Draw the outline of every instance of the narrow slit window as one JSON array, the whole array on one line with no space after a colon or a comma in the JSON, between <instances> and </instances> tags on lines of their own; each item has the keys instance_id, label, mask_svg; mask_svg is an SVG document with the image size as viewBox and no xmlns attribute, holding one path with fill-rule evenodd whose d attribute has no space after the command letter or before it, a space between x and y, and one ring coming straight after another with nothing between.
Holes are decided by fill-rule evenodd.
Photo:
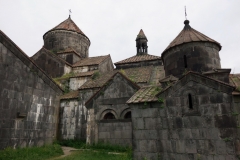
<instances>
[{"instance_id":1,"label":"narrow slit window","mask_svg":"<svg viewBox=\"0 0 240 160\"><path fill-rule=\"evenodd\" d=\"M184 65L186 69L187 67L187 58L185 54L184 56Z\"/></svg>"},{"instance_id":2,"label":"narrow slit window","mask_svg":"<svg viewBox=\"0 0 240 160\"><path fill-rule=\"evenodd\" d=\"M193 109L192 97L191 94L188 94L188 99L189 105L189 109Z\"/></svg>"}]
</instances>

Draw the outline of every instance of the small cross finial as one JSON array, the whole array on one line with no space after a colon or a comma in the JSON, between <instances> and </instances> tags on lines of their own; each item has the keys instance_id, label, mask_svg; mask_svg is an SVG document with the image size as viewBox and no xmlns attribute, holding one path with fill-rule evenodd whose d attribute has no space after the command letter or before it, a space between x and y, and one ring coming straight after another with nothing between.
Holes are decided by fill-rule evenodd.
<instances>
[{"instance_id":1,"label":"small cross finial","mask_svg":"<svg viewBox=\"0 0 240 160\"><path fill-rule=\"evenodd\" d=\"M70 18L72 11L71 13L71 9L69 9L69 16Z\"/></svg>"},{"instance_id":2,"label":"small cross finial","mask_svg":"<svg viewBox=\"0 0 240 160\"><path fill-rule=\"evenodd\" d=\"M187 16L186 7L185 5L185 18L187 21Z\"/></svg>"}]
</instances>

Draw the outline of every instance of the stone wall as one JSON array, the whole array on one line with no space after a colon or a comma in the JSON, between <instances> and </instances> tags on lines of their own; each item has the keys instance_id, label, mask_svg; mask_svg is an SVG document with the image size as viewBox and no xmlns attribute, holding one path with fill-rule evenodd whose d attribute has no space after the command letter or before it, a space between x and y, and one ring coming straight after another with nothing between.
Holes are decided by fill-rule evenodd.
<instances>
[{"instance_id":1,"label":"stone wall","mask_svg":"<svg viewBox=\"0 0 240 160\"><path fill-rule=\"evenodd\" d=\"M61 100L60 109L59 131L59 138L62 139L80 139L85 140L86 136L86 127L84 127L84 122L85 124L87 116L87 112L86 108L78 103L78 99L71 99L67 100Z\"/></svg>"},{"instance_id":2,"label":"stone wall","mask_svg":"<svg viewBox=\"0 0 240 160\"><path fill-rule=\"evenodd\" d=\"M44 41L44 47L49 50L53 51L55 53L59 51L63 51L68 48L70 47L74 49L82 58L86 58L89 56L89 52L90 40L85 36L81 34L75 32L63 30L52 30L52 31L45 33L43 37Z\"/></svg>"},{"instance_id":3,"label":"stone wall","mask_svg":"<svg viewBox=\"0 0 240 160\"><path fill-rule=\"evenodd\" d=\"M71 64L73 64L77 62L81 59L79 55L76 55L76 53L72 52L68 53L60 53L62 54L57 53L59 57L60 57L66 61L67 62Z\"/></svg>"},{"instance_id":4,"label":"stone wall","mask_svg":"<svg viewBox=\"0 0 240 160\"><path fill-rule=\"evenodd\" d=\"M201 73L202 72L209 71L213 69L217 69L221 68L219 53L219 46L213 43L205 42L191 42L193 43L189 43L182 45L177 46L163 53L162 56L164 63L164 67L166 76L171 75L171 74L176 77L180 77L187 71L193 71Z\"/></svg>"},{"instance_id":5,"label":"stone wall","mask_svg":"<svg viewBox=\"0 0 240 160\"><path fill-rule=\"evenodd\" d=\"M97 89L86 89L84 90L80 90L79 95L79 97L74 99L62 99L60 105L60 114L59 129L58 134L60 139L75 139L86 140L87 120L89 116L89 111L85 108L85 103L93 94L97 92Z\"/></svg>"},{"instance_id":6,"label":"stone wall","mask_svg":"<svg viewBox=\"0 0 240 160\"><path fill-rule=\"evenodd\" d=\"M55 54L50 52L43 48L35 54L32 58L37 65L51 77L53 78L60 77L65 74L69 72L70 69L71 71L71 66L66 64L65 63L64 61L59 59Z\"/></svg>"},{"instance_id":7,"label":"stone wall","mask_svg":"<svg viewBox=\"0 0 240 160\"><path fill-rule=\"evenodd\" d=\"M87 77L71 77L69 83L70 90L79 90L77 89L81 87L79 86L82 86L86 81L90 79L90 76L85 76Z\"/></svg>"},{"instance_id":8,"label":"stone wall","mask_svg":"<svg viewBox=\"0 0 240 160\"><path fill-rule=\"evenodd\" d=\"M56 137L59 107L59 96L62 92L53 81L38 68L10 39L0 32L0 150L9 146L14 148L18 147L35 146L35 145L40 146L44 144L51 143Z\"/></svg>"},{"instance_id":9,"label":"stone wall","mask_svg":"<svg viewBox=\"0 0 240 160\"><path fill-rule=\"evenodd\" d=\"M124 146L132 146L132 124L131 119L125 119L123 120L103 120L99 121L98 126L98 142L101 142L113 144Z\"/></svg>"},{"instance_id":10,"label":"stone wall","mask_svg":"<svg viewBox=\"0 0 240 160\"><path fill-rule=\"evenodd\" d=\"M111 143L117 143L124 140L129 138L128 136L120 137L118 134L124 132L125 128L123 127L124 123L121 123L127 120L125 119L130 117L125 117L126 114L131 112L126 102L136 91L138 87L128 80L121 74L117 72L112 79L108 81L106 85L101 88L87 103L86 106L88 110L87 129L87 143L96 143L100 141L108 141ZM130 141L126 141L126 143L122 143L119 145L130 145ZM109 127L107 133L102 133L104 128ZM108 134L116 132L116 134L112 134L109 138ZM125 133L130 135L131 131L126 131L129 133ZM106 122L111 124L102 124ZM110 115L110 117L106 117L106 115ZM112 127L113 124L116 128Z\"/></svg>"},{"instance_id":11,"label":"stone wall","mask_svg":"<svg viewBox=\"0 0 240 160\"><path fill-rule=\"evenodd\" d=\"M215 81L205 80L200 78L195 80L203 82L201 84L190 80L186 77L177 84L164 92L160 97L166 103L154 102L145 104L130 104L132 111L133 145L134 159L138 160L146 158L149 159L159 159L166 160L173 159L182 160L209 159L214 160L237 159L237 154L239 154L239 145L238 112L234 111L232 101L231 88L223 85ZM190 107L188 94L192 94L192 108Z\"/></svg>"}]
</instances>

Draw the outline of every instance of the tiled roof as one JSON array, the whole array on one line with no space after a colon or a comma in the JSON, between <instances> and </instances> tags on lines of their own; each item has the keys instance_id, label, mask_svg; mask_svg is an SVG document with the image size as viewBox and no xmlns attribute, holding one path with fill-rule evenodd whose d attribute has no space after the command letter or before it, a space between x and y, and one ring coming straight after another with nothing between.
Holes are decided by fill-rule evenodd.
<instances>
[{"instance_id":1,"label":"tiled roof","mask_svg":"<svg viewBox=\"0 0 240 160\"><path fill-rule=\"evenodd\" d=\"M100 73L99 77L98 78L89 80L82 85L79 89L95 88L99 88L103 86L117 71L121 72L124 75L131 80L136 83L140 83L147 82L150 80L151 74L154 68L153 66L146 66L148 67L143 67L131 68L122 70L115 70L110 72L104 73Z\"/></svg>"},{"instance_id":2,"label":"tiled roof","mask_svg":"<svg viewBox=\"0 0 240 160\"><path fill-rule=\"evenodd\" d=\"M95 79L91 79L85 82L79 89L83 89L94 88L101 88L114 74L118 71L111 71L113 72L108 72L103 74L99 74L101 75Z\"/></svg>"},{"instance_id":3,"label":"tiled roof","mask_svg":"<svg viewBox=\"0 0 240 160\"><path fill-rule=\"evenodd\" d=\"M189 25L189 21L187 20L185 20L184 23L185 25L183 29L179 34L169 45L163 52L163 53L169 49L175 46L180 45L185 43L194 42L211 42L217 44L220 48L221 50L221 44L216 41L210 38L194 29Z\"/></svg>"},{"instance_id":4,"label":"tiled roof","mask_svg":"<svg viewBox=\"0 0 240 160\"><path fill-rule=\"evenodd\" d=\"M94 73L94 72L98 72L98 70L92 70L94 71L85 72L75 73L73 77L72 75L71 78L80 77L92 76Z\"/></svg>"},{"instance_id":5,"label":"tiled roof","mask_svg":"<svg viewBox=\"0 0 240 160\"><path fill-rule=\"evenodd\" d=\"M134 83L122 73L119 71L116 72L109 78L108 79L104 84L106 84L113 80L116 75L119 75L126 79L126 80L130 82L129 84L136 89L139 89L140 87ZM99 89L95 94L90 97L90 99L84 104L86 105L91 101L92 101L94 97L95 97L104 90L106 89L103 85L102 88Z\"/></svg>"},{"instance_id":6,"label":"tiled roof","mask_svg":"<svg viewBox=\"0 0 240 160\"><path fill-rule=\"evenodd\" d=\"M48 33L49 31L58 30L62 30L73 31L81 34L85 36L86 37L87 37L74 22L71 18L70 15L67 20L66 18L66 20L62 22L58 25L52 29L47 32ZM45 32L44 36L46 34Z\"/></svg>"},{"instance_id":7,"label":"tiled roof","mask_svg":"<svg viewBox=\"0 0 240 160\"><path fill-rule=\"evenodd\" d=\"M127 102L128 103L140 103L151 102L158 101L158 98L155 96L161 91L161 87L159 86L149 86L147 87L143 87L138 90Z\"/></svg>"},{"instance_id":8,"label":"tiled roof","mask_svg":"<svg viewBox=\"0 0 240 160\"><path fill-rule=\"evenodd\" d=\"M61 96L60 99L73 99L78 98L79 94L79 93L78 89L77 91L72 91L68 93Z\"/></svg>"},{"instance_id":9,"label":"tiled roof","mask_svg":"<svg viewBox=\"0 0 240 160\"><path fill-rule=\"evenodd\" d=\"M144 33L142 29L141 29L138 35L137 36L136 40L142 38L146 38L147 40L147 38Z\"/></svg>"},{"instance_id":10,"label":"tiled roof","mask_svg":"<svg viewBox=\"0 0 240 160\"><path fill-rule=\"evenodd\" d=\"M161 59L161 57L147 54L148 55L137 55L126 59L118 62L114 63L115 65L129 63L139 62L144 61L159 60Z\"/></svg>"},{"instance_id":11,"label":"tiled roof","mask_svg":"<svg viewBox=\"0 0 240 160\"><path fill-rule=\"evenodd\" d=\"M235 91L238 92L240 92L240 74L230 74L229 77L229 83L237 88L236 89Z\"/></svg>"},{"instance_id":12,"label":"tiled roof","mask_svg":"<svg viewBox=\"0 0 240 160\"><path fill-rule=\"evenodd\" d=\"M106 56L91 57L85 58L79 61L74 64L73 63L73 67L88 66L93 65L97 65L99 64L109 57L111 56L109 55L104 55Z\"/></svg>"},{"instance_id":13,"label":"tiled roof","mask_svg":"<svg viewBox=\"0 0 240 160\"><path fill-rule=\"evenodd\" d=\"M148 82L151 76L151 74L153 70L154 67L152 66L148 66L144 67L139 67L135 68L121 69L120 72L121 72L125 75L131 80L137 83L146 82Z\"/></svg>"}]
</instances>

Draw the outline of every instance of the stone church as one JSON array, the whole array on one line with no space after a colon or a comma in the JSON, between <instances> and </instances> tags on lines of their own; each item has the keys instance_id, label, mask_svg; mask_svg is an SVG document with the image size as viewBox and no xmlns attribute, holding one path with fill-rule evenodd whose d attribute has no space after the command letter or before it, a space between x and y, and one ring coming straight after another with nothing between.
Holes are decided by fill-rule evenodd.
<instances>
[{"instance_id":1,"label":"stone church","mask_svg":"<svg viewBox=\"0 0 240 160\"><path fill-rule=\"evenodd\" d=\"M44 46L30 58L6 35L0 30L0 148L38 146L49 143L56 139L67 139L86 140L86 143L93 143L102 142L133 147L133 159L181 159L185 160L204 159L237 159L240 155L239 127L240 111L240 74L230 74L231 70L221 68L219 52L222 46L217 42L191 27L188 20L184 20L184 28L162 53L161 55L153 55L148 53L148 39L141 28L136 38L136 52L129 58L113 63L110 55L91 57L89 55L90 40L69 16L66 20L43 34Z\"/></svg>"}]
</instances>

